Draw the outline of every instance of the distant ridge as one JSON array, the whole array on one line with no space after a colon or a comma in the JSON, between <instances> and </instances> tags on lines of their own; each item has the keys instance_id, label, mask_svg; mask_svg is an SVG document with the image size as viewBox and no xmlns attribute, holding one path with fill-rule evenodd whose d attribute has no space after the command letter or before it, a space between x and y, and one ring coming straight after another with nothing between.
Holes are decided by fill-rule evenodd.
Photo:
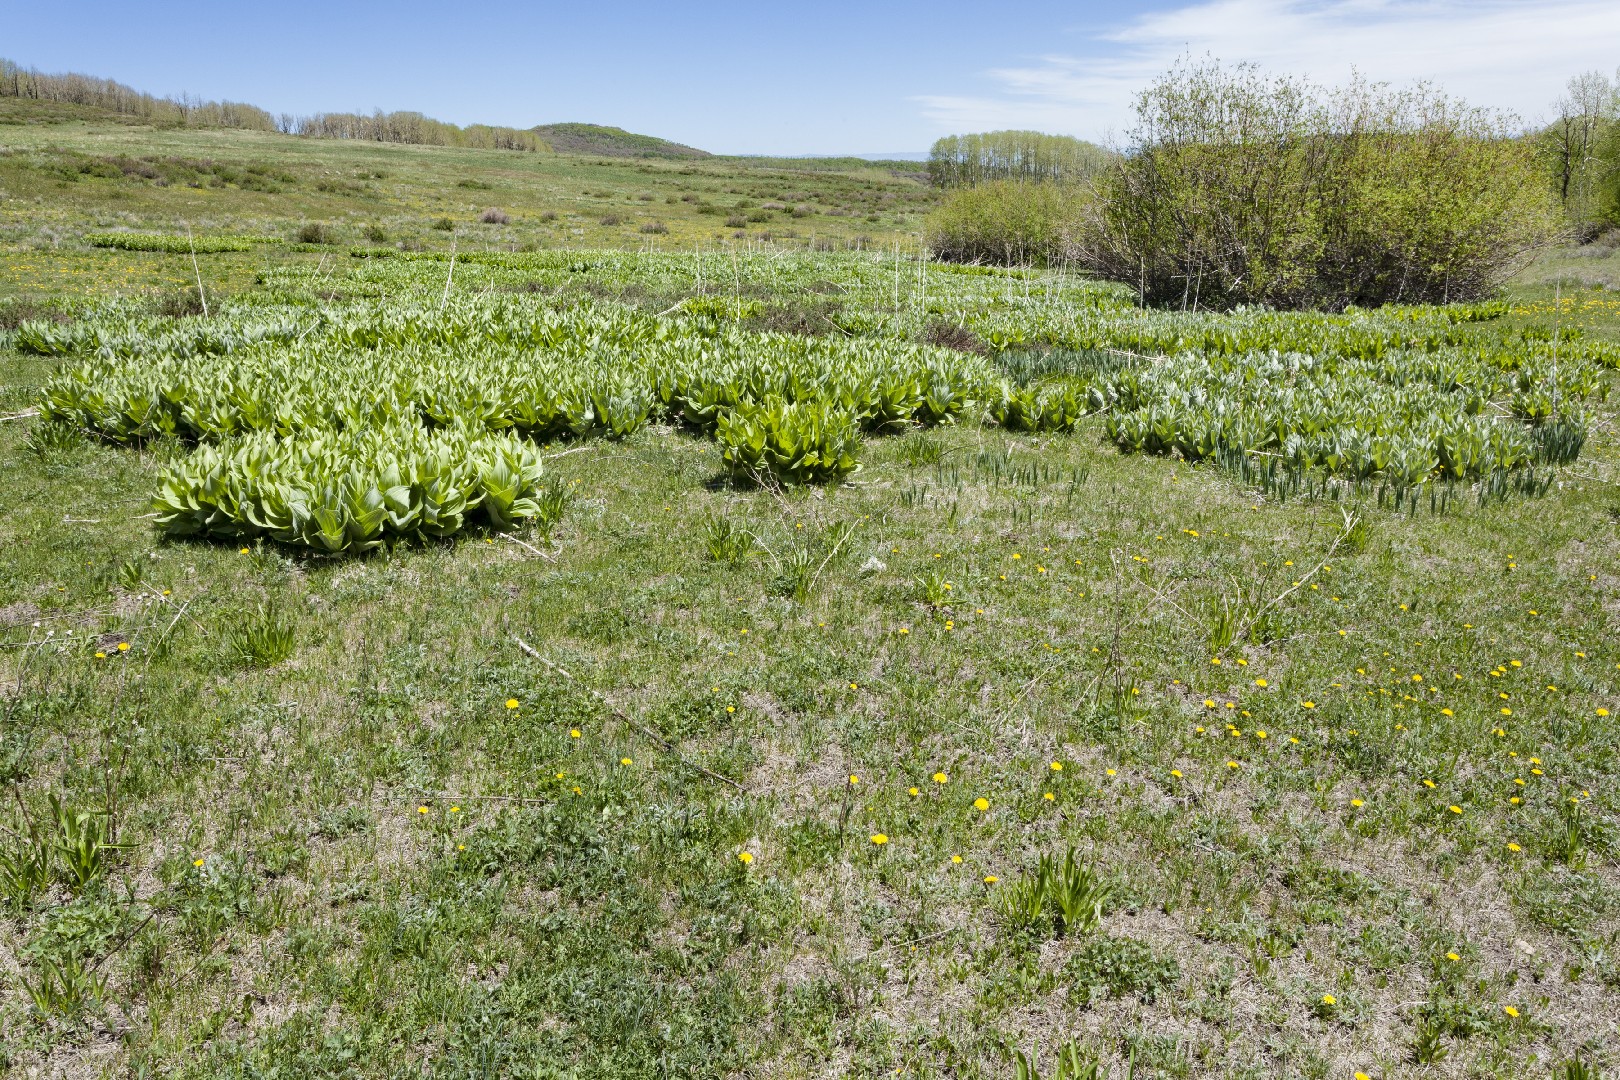
<instances>
[{"instance_id":1,"label":"distant ridge","mask_svg":"<svg viewBox=\"0 0 1620 1080\"><path fill-rule=\"evenodd\" d=\"M558 152L593 154L620 157L647 157L680 159L705 158L714 156L705 151L651 136L637 134L615 127L581 123L559 123L537 126L532 129Z\"/></svg>"}]
</instances>

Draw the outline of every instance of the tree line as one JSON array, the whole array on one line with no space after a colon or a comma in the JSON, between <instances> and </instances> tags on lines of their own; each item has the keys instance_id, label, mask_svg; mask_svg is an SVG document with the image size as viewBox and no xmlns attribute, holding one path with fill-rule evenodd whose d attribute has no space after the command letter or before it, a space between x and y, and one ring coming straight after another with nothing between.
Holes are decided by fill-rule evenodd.
<instances>
[{"instance_id":1,"label":"tree line","mask_svg":"<svg viewBox=\"0 0 1620 1080\"><path fill-rule=\"evenodd\" d=\"M1081 182L1092 176L1113 156L1101 147L1073 137L1018 130L947 136L939 139L932 146L927 168L931 185L943 188L960 188L995 180L1009 180L1025 182Z\"/></svg>"},{"instance_id":2,"label":"tree line","mask_svg":"<svg viewBox=\"0 0 1620 1080\"><path fill-rule=\"evenodd\" d=\"M160 125L229 128L270 131L275 129L275 122L268 112L255 106L232 102L205 101L188 95L164 98L140 92L116 81L79 74L45 74L0 58L0 96L90 107Z\"/></svg>"},{"instance_id":3,"label":"tree line","mask_svg":"<svg viewBox=\"0 0 1620 1080\"><path fill-rule=\"evenodd\" d=\"M532 130L484 125L459 126L427 117L418 112L400 111L385 113L378 111L370 115L350 113L324 113L307 116L279 115L275 128L285 133L309 137L359 140L392 143L528 151L546 151L550 146Z\"/></svg>"},{"instance_id":4,"label":"tree line","mask_svg":"<svg viewBox=\"0 0 1620 1080\"><path fill-rule=\"evenodd\" d=\"M88 107L156 125L277 131L308 137L352 139L393 143L530 151L543 151L550 148L540 136L530 130L484 125L459 126L435 120L416 112L325 113L310 116L274 115L256 106L232 102L205 101L192 96L160 97L144 93L113 80L78 74L46 74L0 58L0 96Z\"/></svg>"}]
</instances>

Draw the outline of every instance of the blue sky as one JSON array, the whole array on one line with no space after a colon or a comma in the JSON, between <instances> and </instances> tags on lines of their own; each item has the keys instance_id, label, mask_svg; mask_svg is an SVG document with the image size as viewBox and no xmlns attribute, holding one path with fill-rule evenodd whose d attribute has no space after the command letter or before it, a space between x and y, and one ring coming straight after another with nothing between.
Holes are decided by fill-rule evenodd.
<instances>
[{"instance_id":1,"label":"blue sky","mask_svg":"<svg viewBox=\"0 0 1620 1080\"><path fill-rule=\"evenodd\" d=\"M612 124L717 151L799 154L921 151L942 133L1024 126L1100 139L1124 134L1132 93L1183 53L1246 61L1335 83L1352 71L1399 83L1428 78L1477 104L1512 110L1529 121L1545 115L1570 74L1620 65L1620 0L1198 0L1194 2L827 2L811 4L544 2L389 3L153 3L0 0L0 56L47 71L75 70L114 78L150 92L248 101L276 112L414 109L448 121L529 125L566 119Z\"/></svg>"}]
</instances>

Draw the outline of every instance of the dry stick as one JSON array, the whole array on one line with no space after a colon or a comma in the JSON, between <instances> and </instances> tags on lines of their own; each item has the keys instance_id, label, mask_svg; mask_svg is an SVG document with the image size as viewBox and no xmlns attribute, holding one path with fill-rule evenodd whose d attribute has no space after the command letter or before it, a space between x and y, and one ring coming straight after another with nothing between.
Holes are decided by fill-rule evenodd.
<instances>
[{"instance_id":1,"label":"dry stick","mask_svg":"<svg viewBox=\"0 0 1620 1080\"><path fill-rule=\"evenodd\" d=\"M631 717L602 694L588 686L584 688L606 707L610 713L658 745L682 764L706 776L746 793L748 789L740 783L685 759L674 745ZM573 682L579 682L572 674L551 661L527 643L514 635L512 639L523 652Z\"/></svg>"},{"instance_id":2,"label":"dry stick","mask_svg":"<svg viewBox=\"0 0 1620 1080\"><path fill-rule=\"evenodd\" d=\"M115 955L131 941L157 916L157 912L153 911L142 922L111 950L97 959L89 965L86 972L93 972L103 963Z\"/></svg>"},{"instance_id":3,"label":"dry stick","mask_svg":"<svg viewBox=\"0 0 1620 1080\"><path fill-rule=\"evenodd\" d=\"M442 298L439 310L441 314L449 296L452 282L457 251L456 246L456 238L453 237L452 244L452 256L450 261L446 284Z\"/></svg>"},{"instance_id":4,"label":"dry stick","mask_svg":"<svg viewBox=\"0 0 1620 1080\"><path fill-rule=\"evenodd\" d=\"M550 562L555 562L555 556L506 533L501 533L502 538L523 548L535 555L540 557Z\"/></svg>"},{"instance_id":5,"label":"dry stick","mask_svg":"<svg viewBox=\"0 0 1620 1080\"><path fill-rule=\"evenodd\" d=\"M199 297L203 307L205 317L209 317L209 311L198 264L192 231L189 222L186 222L189 246L199 291Z\"/></svg>"},{"instance_id":6,"label":"dry stick","mask_svg":"<svg viewBox=\"0 0 1620 1080\"><path fill-rule=\"evenodd\" d=\"M447 802L489 801L514 803L526 805L550 805L553 800L513 796L456 794L440 792L432 792L422 788L416 788L412 790L427 798Z\"/></svg>"},{"instance_id":7,"label":"dry stick","mask_svg":"<svg viewBox=\"0 0 1620 1080\"><path fill-rule=\"evenodd\" d=\"M1343 531L1335 538L1328 551L1313 569L1256 611L1242 624L1241 633L1234 633L1234 639L1246 635L1256 620L1278 604L1294 591L1300 588L1325 567L1346 535Z\"/></svg>"},{"instance_id":8,"label":"dry stick","mask_svg":"<svg viewBox=\"0 0 1620 1080\"><path fill-rule=\"evenodd\" d=\"M0 416L0 422L30 418L40 415L39 409L35 408L14 414L5 416Z\"/></svg>"}]
</instances>

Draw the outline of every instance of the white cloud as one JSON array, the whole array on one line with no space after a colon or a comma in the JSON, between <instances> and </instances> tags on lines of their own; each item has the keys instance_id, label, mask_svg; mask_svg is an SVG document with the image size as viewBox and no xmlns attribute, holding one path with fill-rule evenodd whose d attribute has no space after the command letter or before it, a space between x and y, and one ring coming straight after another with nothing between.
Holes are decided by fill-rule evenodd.
<instances>
[{"instance_id":1,"label":"white cloud","mask_svg":"<svg viewBox=\"0 0 1620 1080\"><path fill-rule=\"evenodd\" d=\"M1614 0L1210 0L1143 16L1121 26L1077 29L1086 46L1074 54L1044 56L1027 66L996 68L985 73L992 87L986 94L918 95L925 117L942 132L1015 127L1065 132L1096 139L1129 127L1133 95L1182 56L1211 55L1227 63L1253 61L1269 72L1300 74L1329 85L1345 82L1353 69L1372 79L1402 85L1425 79L1474 104L1512 111L1528 122L1544 115L1571 75L1594 68L1611 73L1620 59L1620 5Z\"/></svg>"}]
</instances>

